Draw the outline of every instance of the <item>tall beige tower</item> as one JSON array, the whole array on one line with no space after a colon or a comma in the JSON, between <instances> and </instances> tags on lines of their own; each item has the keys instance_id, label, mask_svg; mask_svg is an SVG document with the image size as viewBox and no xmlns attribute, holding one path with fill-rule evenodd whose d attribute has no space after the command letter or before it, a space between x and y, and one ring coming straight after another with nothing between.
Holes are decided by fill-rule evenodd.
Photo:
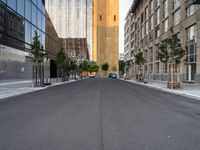
<instances>
[{"instance_id":1,"label":"tall beige tower","mask_svg":"<svg viewBox=\"0 0 200 150\"><path fill-rule=\"evenodd\" d=\"M119 0L93 0L93 53L92 57L94 61L95 61L100 65L107 63L109 64L109 72L116 72L118 75L118 65L119 41ZM102 70L101 72L100 70L100 75L103 76L105 75Z\"/></svg>"}]
</instances>

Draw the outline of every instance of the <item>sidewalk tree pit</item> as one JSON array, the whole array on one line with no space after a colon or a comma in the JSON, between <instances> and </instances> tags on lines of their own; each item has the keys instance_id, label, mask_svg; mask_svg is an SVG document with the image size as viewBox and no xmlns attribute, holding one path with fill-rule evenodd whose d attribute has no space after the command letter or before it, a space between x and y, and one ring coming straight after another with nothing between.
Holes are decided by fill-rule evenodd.
<instances>
[{"instance_id":1,"label":"sidewalk tree pit","mask_svg":"<svg viewBox=\"0 0 200 150\"><path fill-rule=\"evenodd\" d=\"M145 62L144 56L143 58L143 53L139 50L137 54L135 56L135 64L137 65L138 71L137 75L136 76L136 80L140 82L144 82L144 76L142 68L142 64L143 66Z\"/></svg>"},{"instance_id":2,"label":"sidewalk tree pit","mask_svg":"<svg viewBox=\"0 0 200 150\"><path fill-rule=\"evenodd\" d=\"M174 35L173 33L173 29L171 29L171 37L161 43L159 47L160 49L159 56L159 60L164 63L167 64L168 64L168 88L172 89L179 88L180 88L180 66L182 58L185 56L185 49L182 48L180 40L177 35Z\"/></svg>"},{"instance_id":3,"label":"sidewalk tree pit","mask_svg":"<svg viewBox=\"0 0 200 150\"><path fill-rule=\"evenodd\" d=\"M36 86L43 86L44 84L44 63L43 63L47 55L44 49L42 44L40 42L40 37L36 31L35 32L35 36L33 38L33 43L31 45L31 54L33 61L33 85Z\"/></svg>"}]
</instances>

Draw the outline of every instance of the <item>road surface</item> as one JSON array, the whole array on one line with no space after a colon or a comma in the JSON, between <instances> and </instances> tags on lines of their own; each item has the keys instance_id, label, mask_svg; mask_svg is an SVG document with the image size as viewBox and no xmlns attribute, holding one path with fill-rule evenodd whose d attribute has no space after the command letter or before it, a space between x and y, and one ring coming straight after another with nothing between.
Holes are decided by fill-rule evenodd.
<instances>
[{"instance_id":1,"label":"road surface","mask_svg":"<svg viewBox=\"0 0 200 150\"><path fill-rule=\"evenodd\" d=\"M0 150L200 150L200 101L170 94L131 83L118 80L104 79L100 77L95 79L89 79L55 87L40 91L6 99L0 102Z\"/></svg>"}]
</instances>

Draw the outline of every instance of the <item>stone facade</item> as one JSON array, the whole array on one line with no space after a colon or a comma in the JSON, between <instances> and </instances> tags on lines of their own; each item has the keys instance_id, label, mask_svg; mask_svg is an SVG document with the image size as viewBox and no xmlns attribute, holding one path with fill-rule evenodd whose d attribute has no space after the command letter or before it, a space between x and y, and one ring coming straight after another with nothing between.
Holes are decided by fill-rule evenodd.
<instances>
[{"instance_id":1,"label":"stone facade","mask_svg":"<svg viewBox=\"0 0 200 150\"><path fill-rule=\"evenodd\" d=\"M109 72L115 72L116 69L117 74L118 74L119 46L118 47L119 39L119 1L117 0L93 0L93 52L92 59L97 62L97 64L101 66L102 64L107 63L109 64ZM103 76L105 75L102 70L101 72L100 70L100 75Z\"/></svg>"},{"instance_id":2,"label":"stone facade","mask_svg":"<svg viewBox=\"0 0 200 150\"><path fill-rule=\"evenodd\" d=\"M182 46L186 51L186 55L182 62L180 66L181 79L185 81L192 81L200 83L200 43L198 42L200 39L200 6L192 3L194 2L190 0L135 0L132 5L128 13L126 18L125 31L125 59L131 61L132 66L129 70L131 78L136 76L137 70L137 65L135 65L134 57L138 50L142 51L144 57L146 61L143 67L143 71L146 79L163 80L167 80L169 69L169 64L164 64L158 60L159 44L167 39L171 35L170 29L172 29L174 34L178 36L181 41ZM185 64L184 60L188 60Z\"/></svg>"}]
</instances>

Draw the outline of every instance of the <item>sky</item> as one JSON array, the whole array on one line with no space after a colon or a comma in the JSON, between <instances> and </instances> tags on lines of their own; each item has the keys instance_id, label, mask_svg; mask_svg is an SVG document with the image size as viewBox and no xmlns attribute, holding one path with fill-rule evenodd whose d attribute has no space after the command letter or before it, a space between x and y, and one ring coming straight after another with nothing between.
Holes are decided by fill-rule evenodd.
<instances>
[{"instance_id":1,"label":"sky","mask_svg":"<svg viewBox=\"0 0 200 150\"><path fill-rule=\"evenodd\" d=\"M119 17L120 17L119 24L119 52L122 53L124 52L124 30L125 18L128 12L129 8L130 8L133 1L134 0L120 0L120 4Z\"/></svg>"}]
</instances>

